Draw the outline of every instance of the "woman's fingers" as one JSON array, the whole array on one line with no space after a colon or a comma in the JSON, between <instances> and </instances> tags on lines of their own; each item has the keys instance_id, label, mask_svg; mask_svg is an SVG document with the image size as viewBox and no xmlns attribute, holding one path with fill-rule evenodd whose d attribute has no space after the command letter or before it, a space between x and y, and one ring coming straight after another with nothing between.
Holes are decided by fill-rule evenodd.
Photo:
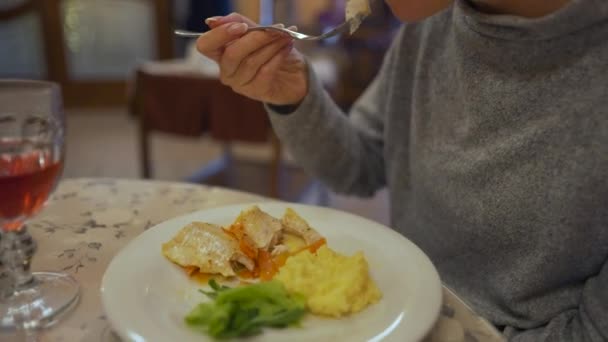
<instances>
[{"instance_id":1,"label":"woman's fingers","mask_svg":"<svg viewBox=\"0 0 608 342\"><path fill-rule=\"evenodd\" d=\"M281 49L281 51L274 56L271 60L261 67L257 75L256 75L258 80L266 82L274 80L275 76L280 69L283 65L284 61L288 58L293 49L293 41Z\"/></svg>"},{"instance_id":2,"label":"woman's fingers","mask_svg":"<svg viewBox=\"0 0 608 342\"><path fill-rule=\"evenodd\" d=\"M273 42L279 39L282 36L268 32L262 31L255 31L247 34L234 42L225 48L220 61L221 78L228 82L235 74L237 70L245 58Z\"/></svg>"},{"instance_id":3,"label":"woman's fingers","mask_svg":"<svg viewBox=\"0 0 608 342\"><path fill-rule=\"evenodd\" d=\"M227 44L237 39L247 32L248 24L234 22L225 24L207 32L200 36L197 41L197 48L200 53L218 62L219 62Z\"/></svg>"},{"instance_id":4,"label":"woman's fingers","mask_svg":"<svg viewBox=\"0 0 608 342\"><path fill-rule=\"evenodd\" d=\"M282 67L285 61L293 49L293 43L289 43L284 47L259 69L253 80L247 85L243 87L238 87L234 88L234 91L241 94L252 97L260 101L267 101L267 97L277 89L275 82L278 82L276 75ZM284 101L285 103L281 101L274 101L276 105L288 104L290 101Z\"/></svg>"},{"instance_id":5,"label":"woman's fingers","mask_svg":"<svg viewBox=\"0 0 608 342\"><path fill-rule=\"evenodd\" d=\"M212 29L227 23L237 22L240 23L244 23L251 27L258 26L255 22L248 18L238 13L232 13L226 16L218 16L207 18L204 22ZM202 0L205 1L216 1L214 0Z\"/></svg>"},{"instance_id":6,"label":"woman's fingers","mask_svg":"<svg viewBox=\"0 0 608 342\"><path fill-rule=\"evenodd\" d=\"M276 96L271 94L283 91L275 82L281 82L277 79L277 75L280 71L286 59L287 59L293 48L293 44L290 43L284 47L265 64L260 68L253 81L244 87L233 89L238 93L251 97L260 101L269 101L269 99ZM291 100L281 100L277 98L273 100L273 104L279 105L290 104Z\"/></svg>"},{"instance_id":7,"label":"woman's fingers","mask_svg":"<svg viewBox=\"0 0 608 342\"><path fill-rule=\"evenodd\" d=\"M286 47L292 43L292 38L282 37L246 57L240 64L233 76L227 78L227 83L232 86L239 87L247 86L255 77L259 70Z\"/></svg>"}]
</instances>

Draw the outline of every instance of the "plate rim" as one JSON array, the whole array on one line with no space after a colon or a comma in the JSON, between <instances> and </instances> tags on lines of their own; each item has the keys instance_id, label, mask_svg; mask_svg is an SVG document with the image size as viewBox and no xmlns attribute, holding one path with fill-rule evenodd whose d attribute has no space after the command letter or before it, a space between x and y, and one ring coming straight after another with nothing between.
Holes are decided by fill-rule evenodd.
<instances>
[{"instance_id":1,"label":"plate rim","mask_svg":"<svg viewBox=\"0 0 608 342\"><path fill-rule=\"evenodd\" d=\"M416 244L395 230L385 225L354 213L328 207L282 201L257 201L238 204L230 204L198 210L172 217L157 223L133 238L114 255L105 270L99 288L103 310L111 328L125 341L134 341L128 331L130 330L127 325L114 319L108 312L112 311L108 306L110 299L106 289L112 276L112 271L116 268L115 264L120 260L122 255L128 253L144 235L150 235L172 221L180 221L192 216L198 216L215 211L234 210L243 210L254 205L262 207L267 206L290 207L297 211L301 208L331 212L353 218L383 231L409 245L412 250L425 265L427 276L431 282L428 286L428 292L435 292L434 296L431 297L432 301L428 306L424 320L427 324L418 325L414 335L405 338L414 341L419 341L425 338L429 334L439 318L443 301L443 285L438 271L426 253ZM368 341L383 341L386 336L376 336Z\"/></svg>"}]
</instances>

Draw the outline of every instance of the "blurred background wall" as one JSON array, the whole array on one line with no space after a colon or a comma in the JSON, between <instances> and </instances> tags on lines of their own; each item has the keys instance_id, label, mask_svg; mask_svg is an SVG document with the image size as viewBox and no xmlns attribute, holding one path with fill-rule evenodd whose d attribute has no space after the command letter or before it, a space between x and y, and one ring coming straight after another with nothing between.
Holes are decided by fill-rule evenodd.
<instances>
[{"instance_id":1,"label":"blurred background wall","mask_svg":"<svg viewBox=\"0 0 608 342\"><path fill-rule=\"evenodd\" d=\"M221 185L268 195L273 186L256 186L259 178L280 179L286 189L306 181L301 171L285 151L270 138L264 142L253 143L239 139L219 140L208 132L201 132L200 136L184 135L162 128L142 134L146 116L137 105L142 86L135 76L143 70L160 70L177 85L184 74L201 73L197 77L213 78L213 66L193 50L193 41L176 38L172 33L175 28L206 29L203 24L206 17L236 11L254 19L297 25L302 32L319 33L344 21L344 0L0 0L0 78L18 78L50 80L61 84L68 116L68 152L65 177L150 177L158 179L190 181L200 168L212 165L218 158L226 160L250 160L264 167L260 171L238 164L230 182ZM340 106L347 110L373 78L398 24L382 1L375 1L373 9L374 14L355 35L341 37L318 43L298 43L298 47L313 61L319 72L325 78L326 88ZM382 194L370 203L330 194L330 204L336 206L347 203L348 208L368 211L371 218L387 222L387 201ZM176 118L194 113L181 113L172 102L177 94L164 93L160 96L148 95L149 108L170 123ZM208 91L204 90L182 101L196 103L198 97L204 97ZM227 112L215 117L237 118L244 113ZM146 174L143 154L154 168L154 172ZM284 176L278 177L278 162L288 166ZM299 200L292 196L283 199ZM202 111L193 115L207 115Z\"/></svg>"},{"instance_id":2,"label":"blurred background wall","mask_svg":"<svg viewBox=\"0 0 608 342\"><path fill-rule=\"evenodd\" d=\"M205 29L203 16L238 11L256 20L260 20L260 11L265 0L192 0L1 0L0 8L0 77L12 77L46 79L62 83L68 106L94 106L117 105L126 103L126 81L132 71L144 61L161 60L183 57L186 50L186 41L174 38L171 31L176 27L195 29ZM275 20L298 25L302 31L319 32L324 28L338 23L343 17L344 0L272 0ZM370 51L381 56L387 44L372 41L382 41L390 34L391 24L387 25L381 20L366 28L343 44L334 46L334 56L356 48L363 53ZM356 67L347 65L358 61L336 60L338 69L351 71L356 69L358 74L366 73L365 79L371 78L374 71L361 66ZM376 12L378 18L387 17L386 9L377 5ZM373 60L358 62L377 66ZM350 100L345 98L342 102L347 105Z\"/></svg>"}]
</instances>

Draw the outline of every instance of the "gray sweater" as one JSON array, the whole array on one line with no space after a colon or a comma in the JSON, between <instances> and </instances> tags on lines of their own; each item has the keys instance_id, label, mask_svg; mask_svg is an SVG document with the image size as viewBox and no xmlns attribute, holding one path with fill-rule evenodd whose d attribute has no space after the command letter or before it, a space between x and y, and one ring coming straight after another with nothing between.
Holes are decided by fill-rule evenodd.
<instances>
[{"instance_id":1,"label":"gray sweater","mask_svg":"<svg viewBox=\"0 0 608 342\"><path fill-rule=\"evenodd\" d=\"M366 196L385 186L390 189L392 226L419 246L431 257L445 284L458 292L475 310L498 326L512 341L608 341L608 0L574 0L560 11L539 20L479 13L467 1L461 0L448 9L423 22L404 25L387 55L380 73L347 116L330 99L312 72L308 96L294 112L284 116L268 108L275 130L302 166L338 191Z\"/></svg>"}]
</instances>

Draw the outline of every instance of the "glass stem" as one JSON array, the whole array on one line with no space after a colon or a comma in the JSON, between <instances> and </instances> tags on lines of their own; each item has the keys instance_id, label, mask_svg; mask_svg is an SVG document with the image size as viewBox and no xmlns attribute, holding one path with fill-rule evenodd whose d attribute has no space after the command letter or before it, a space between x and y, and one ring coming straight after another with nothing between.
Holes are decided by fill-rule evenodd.
<instances>
[{"instance_id":1,"label":"glass stem","mask_svg":"<svg viewBox=\"0 0 608 342\"><path fill-rule=\"evenodd\" d=\"M2 238L0 242L2 252L1 259L6 271L13 283L13 289L18 290L28 286L34 281L30 270L31 260L36 249L36 245L34 241L27 231L27 227L24 227L18 231L2 232Z\"/></svg>"},{"instance_id":2,"label":"glass stem","mask_svg":"<svg viewBox=\"0 0 608 342\"><path fill-rule=\"evenodd\" d=\"M35 317L37 312L34 308L30 307L30 301L38 295L33 277L30 270L31 259L36 249L36 245L25 226L20 230L7 232L4 230L0 236L0 259L4 274L0 275L6 285L6 293L4 289L0 295L8 296L8 298L4 298L17 307L20 314L15 316L15 326L22 341L33 342L38 341L38 333L34 327L30 323ZM33 293L25 296L22 294L32 292Z\"/></svg>"},{"instance_id":3,"label":"glass stem","mask_svg":"<svg viewBox=\"0 0 608 342\"><path fill-rule=\"evenodd\" d=\"M21 341L26 342L38 342L40 341L38 331L35 329L20 329L19 333L21 338L20 339Z\"/></svg>"}]
</instances>

